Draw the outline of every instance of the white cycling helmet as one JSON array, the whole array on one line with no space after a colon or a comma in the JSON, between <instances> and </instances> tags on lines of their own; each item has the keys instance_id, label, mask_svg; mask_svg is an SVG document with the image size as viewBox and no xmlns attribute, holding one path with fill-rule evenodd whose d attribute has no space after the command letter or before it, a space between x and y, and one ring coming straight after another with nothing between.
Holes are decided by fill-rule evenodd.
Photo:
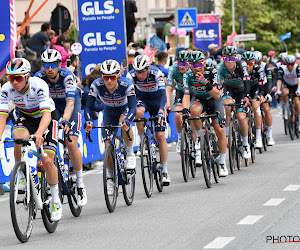
<instances>
[{"instance_id":1,"label":"white cycling helmet","mask_svg":"<svg viewBox=\"0 0 300 250\"><path fill-rule=\"evenodd\" d=\"M62 61L62 58L60 52L54 49L49 49L45 51L44 51L41 56L41 60L45 63L60 62Z\"/></svg>"},{"instance_id":2,"label":"white cycling helmet","mask_svg":"<svg viewBox=\"0 0 300 250\"><path fill-rule=\"evenodd\" d=\"M296 57L293 55L288 55L284 57L284 62L288 64L295 64L296 61Z\"/></svg>"},{"instance_id":3,"label":"white cycling helmet","mask_svg":"<svg viewBox=\"0 0 300 250\"><path fill-rule=\"evenodd\" d=\"M110 59L105 61L101 64L100 69L102 74L107 75L119 74L120 70L120 65L117 61L113 60Z\"/></svg>"},{"instance_id":4,"label":"white cycling helmet","mask_svg":"<svg viewBox=\"0 0 300 250\"><path fill-rule=\"evenodd\" d=\"M7 63L6 68L6 74L9 75L20 75L29 73L31 70L31 66L29 62L29 61L24 58L15 58L13 59Z\"/></svg>"},{"instance_id":5,"label":"white cycling helmet","mask_svg":"<svg viewBox=\"0 0 300 250\"><path fill-rule=\"evenodd\" d=\"M255 59L255 63L261 62L263 57L262 53L259 51L254 51L253 54L254 52Z\"/></svg>"},{"instance_id":6,"label":"white cycling helmet","mask_svg":"<svg viewBox=\"0 0 300 250\"><path fill-rule=\"evenodd\" d=\"M150 58L146 55L138 55L138 56L134 58L133 65L132 63L134 70L135 70L139 71L144 69L150 66Z\"/></svg>"}]
</instances>

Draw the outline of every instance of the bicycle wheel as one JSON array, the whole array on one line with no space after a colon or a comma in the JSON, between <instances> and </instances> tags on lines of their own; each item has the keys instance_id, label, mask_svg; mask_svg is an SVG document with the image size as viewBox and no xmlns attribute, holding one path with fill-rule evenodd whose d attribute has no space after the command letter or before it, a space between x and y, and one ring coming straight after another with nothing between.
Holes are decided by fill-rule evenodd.
<instances>
[{"instance_id":1,"label":"bicycle wheel","mask_svg":"<svg viewBox=\"0 0 300 250\"><path fill-rule=\"evenodd\" d=\"M188 182L189 174L190 155L189 148L189 140L187 132L184 126L183 126L181 134L181 164L182 168L183 178L185 182Z\"/></svg>"},{"instance_id":2,"label":"bicycle wheel","mask_svg":"<svg viewBox=\"0 0 300 250\"><path fill-rule=\"evenodd\" d=\"M285 119L285 113L284 115L285 111L284 113L284 107L282 107L282 113L284 125L285 136L286 135L288 134L288 121L289 120Z\"/></svg>"},{"instance_id":3,"label":"bicycle wheel","mask_svg":"<svg viewBox=\"0 0 300 250\"><path fill-rule=\"evenodd\" d=\"M239 131L239 129L240 128L236 127L236 134L237 140L235 141L237 141L235 153L236 163L236 169L239 170L241 169L242 155L241 156L242 152L242 148L243 148L242 144L242 140L241 135Z\"/></svg>"},{"instance_id":4,"label":"bicycle wheel","mask_svg":"<svg viewBox=\"0 0 300 250\"><path fill-rule=\"evenodd\" d=\"M153 190L153 176L151 164L151 154L149 144L149 137L144 135L143 135L141 139L141 168L143 184L146 196L149 198L151 197Z\"/></svg>"},{"instance_id":5,"label":"bicycle wheel","mask_svg":"<svg viewBox=\"0 0 300 250\"><path fill-rule=\"evenodd\" d=\"M129 207L133 202L135 191L135 170L125 170L124 175L124 182L122 185L123 195L125 202ZM124 163L126 160L126 153L122 155L124 155Z\"/></svg>"},{"instance_id":6,"label":"bicycle wheel","mask_svg":"<svg viewBox=\"0 0 300 250\"><path fill-rule=\"evenodd\" d=\"M43 208L41 212L43 223L46 229L49 233L53 233L56 229L58 224L58 221L51 221L51 204L52 206L51 197L50 187L48 184L46 178L46 174L42 167L41 172L41 196L43 204ZM61 184L61 178L60 171L58 171L58 175L59 185L58 190L59 188L59 195L60 199L62 199L62 195L61 190L62 189Z\"/></svg>"},{"instance_id":7,"label":"bicycle wheel","mask_svg":"<svg viewBox=\"0 0 300 250\"><path fill-rule=\"evenodd\" d=\"M32 188L30 184L30 180L27 180L26 173L26 167L25 162L17 162L14 167L11 175L10 186L10 209L12 222L15 233L20 242L24 243L28 241L32 232L33 225L34 203L32 192ZM29 187L27 190L27 184L29 181ZM22 183L20 183L21 179L25 181Z\"/></svg>"},{"instance_id":8,"label":"bicycle wheel","mask_svg":"<svg viewBox=\"0 0 300 250\"><path fill-rule=\"evenodd\" d=\"M299 138L299 124L297 112L296 111L294 106L293 108L293 112L295 116L294 128L295 134L296 137Z\"/></svg>"},{"instance_id":9,"label":"bicycle wheel","mask_svg":"<svg viewBox=\"0 0 300 250\"><path fill-rule=\"evenodd\" d=\"M75 172L71 171L69 171L68 180L68 186L69 192L68 196L67 194L69 207L74 217L79 217L81 213L82 209L82 207L78 206L77 201L77 189L76 176Z\"/></svg>"},{"instance_id":10,"label":"bicycle wheel","mask_svg":"<svg viewBox=\"0 0 300 250\"><path fill-rule=\"evenodd\" d=\"M206 129L203 129L201 136L201 153L202 163L203 173L206 185L209 189L211 187L213 178L212 160L211 158L209 141L208 137L208 133Z\"/></svg>"},{"instance_id":11,"label":"bicycle wheel","mask_svg":"<svg viewBox=\"0 0 300 250\"><path fill-rule=\"evenodd\" d=\"M109 144L106 149L105 151L103 169L103 177L104 193L106 205L109 212L113 212L115 209L117 200L118 192L118 173L116 173L116 167L115 167L117 163L115 157L114 149L113 145ZM110 169L111 176L108 176L108 169ZM112 185L109 191L108 190L108 185ZM107 182L111 182L110 184Z\"/></svg>"},{"instance_id":12,"label":"bicycle wheel","mask_svg":"<svg viewBox=\"0 0 300 250\"><path fill-rule=\"evenodd\" d=\"M234 174L235 172L235 167L236 161L235 157L236 145L236 133L235 126L233 126L233 122L231 120L229 127L228 143L229 147L229 163L231 174Z\"/></svg>"},{"instance_id":13,"label":"bicycle wheel","mask_svg":"<svg viewBox=\"0 0 300 250\"><path fill-rule=\"evenodd\" d=\"M219 160L219 154L218 145L216 141L216 137L214 133L213 135L211 135L210 141L212 142L213 150L213 157L214 155L212 162L212 166L214 178L216 183L219 183L220 178L219 173L219 167L220 169Z\"/></svg>"},{"instance_id":14,"label":"bicycle wheel","mask_svg":"<svg viewBox=\"0 0 300 250\"><path fill-rule=\"evenodd\" d=\"M294 140L295 134L295 128L294 124L295 116L294 118L293 108L291 104L290 103L288 114L288 129L291 140Z\"/></svg>"},{"instance_id":15,"label":"bicycle wheel","mask_svg":"<svg viewBox=\"0 0 300 250\"><path fill-rule=\"evenodd\" d=\"M160 161L157 160L161 158L160 157L159 151L160 150L156 149L156 157L155 162L157 170L154 176L157 188L159 192L162 192L163 190L163 185L162 178L163 180L162 170L162 166Z\"/></svg>"},{"instance_id":16,"label":"bicycle wheel","mask_svg":"<svg viewBox=\"0 0 300 250\"><path fill-rule=\"evenodd\" d=\"M189 134L188 132L189 148L190 148L189 153L189 162L191 170L191 174L194 179L196 176L196 170L197 168L195 162L195 143L193 139L192 138L192 130L190 130Z\"/></svg>"}]
</instances>

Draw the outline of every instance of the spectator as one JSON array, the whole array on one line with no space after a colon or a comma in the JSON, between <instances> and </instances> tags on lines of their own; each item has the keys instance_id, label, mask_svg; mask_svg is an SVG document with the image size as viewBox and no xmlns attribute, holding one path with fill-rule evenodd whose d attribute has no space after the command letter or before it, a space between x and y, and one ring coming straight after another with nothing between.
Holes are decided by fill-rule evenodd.
<instances>
[{"instance_id":1,"label":"spectator","mask_svg":"<svg viewBox=\"0 0 300 250\"><path fill-rule=\"evenodd\" d=\"M127 40L127 45L131 42L133 41L133 35L135 31L135 28L137 23L135 18L134 13L137 12L137 8L135 0L125 0L125 8L126 22Z\"/></svg>"},{"instance_id":2,"label":"spectator","mask_svg":"<svg viewBox=\"0 0 300 250\"><path fill-rule=\"evenodd\" d=\"M64 34L62 35L60 35L57 40L56 45L53 45L52 48L60 52L60 53L62 57L62 62L61 66L62 68L66 68L67 64L67 59L69 59L73 52L69 51L70 43L70 37Z\"/></svg>"},{"instance_id":3,"label":"spectator","mask_svg":"<svg viewBox=\"0 0 300 250\"><path fill-rule=\"evenodd\" d=\"M21 32L17 41L17 45L16 50L15 57L20 58L24 58L28 55L35 55L35 57L37 53L29 48L28 47L29 38L26 27ZM21 25L18 25L19 29Z\"/></svg>"},{"instance_id":4,"label":"spectator","mask_svg":"<svg viewBox=\"0 0 300 250\"><path fill-rule=\"evenodd\" d=\"M164 67L166 64L168 60L168 53L161 51L159 52L158 52L156 56L158 61L157 65L156 66L163 72L165 79L168 75L168 70Z\"/></svg>"},{"instance_id":5,"label":"spectator","mask_svg":"<svg viewBox=\"0 0 300 250\"><path fill-rule=\"evenodd\" d=\"M50 42L48 35L50 31L50 26L48 23L44 23L41 27L41 31L38 32L31 37L28 44L28 48L36 52L38 57L40 58L42 53L45 49L45 46L50 46L51 43Z\"/></svg>"},{"instance_id":6,"label":"spectator","mask_svg":"<svg viewBox=\"0 0 300 250\"><path fill-rule=\"evenodd\" d=\"M222 47L221 47L218 49L217 50L218 46L219 45L212 43L210 44L209 44L208 48L210 53L210 57L216 60L218 59L217 56L220 55L221 57L222 53Z\"/></svg>"},{"instance_id":7,"label":"spectator","mask_svg":"<svg viewBox=\"0 0 300 250\"><path fill-rule=\"evenodd\" d=\"M243 43L239 43L241 44L237 43L238 47L237 45L237 54L243 55L242 54L247 51L245 49L245 44Z\"/></svg>"},{"instance_id":8,"label":"spectator","mask_svg":"<svg viewBox=\"0 0 300 250\"><path fill-rule=\"evenodd\" d=\"M74 67L74 71L73 72L76 77L78 77L78 72L77 68L79 64L79 60L78 56L73 54L72 56L71 54L70 60L71 66Z\"/></svg>"},{"instance_id":9,"label":"spectator","mask_svg":"<svg viewBox=\"0 0 300 250\"><path fill-rule=\"evenodd\" d=\"M173 35L177 36L177 35L176 31L175 34L172 34L170 31L170 30L175 24L174 25L175 21L175 17L172 13L172 15L170 15L168 23L165 24L163 30L163 35L166 36L175 36Z\"/></svg>"}]
</instances>

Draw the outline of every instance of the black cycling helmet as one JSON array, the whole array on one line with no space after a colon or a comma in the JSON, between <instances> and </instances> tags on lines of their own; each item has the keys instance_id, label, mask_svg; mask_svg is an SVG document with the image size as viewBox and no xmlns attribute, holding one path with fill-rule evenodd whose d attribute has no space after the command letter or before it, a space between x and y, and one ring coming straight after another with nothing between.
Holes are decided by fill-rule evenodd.
<instances>
[{"instance_id":1,"label":"black cycling helmet","mask_svg":"<svg viewBox=\"0 0 300 250\"><path fill-rule=\"evenodd\" d=\"M188 60L189 56L189 52L185 50L182 50L178 52L176 56L176 60L180 62L186 62Z\"/></svg>"}]
</instances>

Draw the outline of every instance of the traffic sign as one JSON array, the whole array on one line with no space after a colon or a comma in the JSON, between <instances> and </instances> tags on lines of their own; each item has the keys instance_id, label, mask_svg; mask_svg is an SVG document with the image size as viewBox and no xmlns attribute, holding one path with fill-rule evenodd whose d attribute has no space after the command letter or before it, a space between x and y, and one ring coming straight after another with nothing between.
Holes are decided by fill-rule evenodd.
<instances>
[{"instance_id":1,"label":"traffic sign","mask_svg":"<svg viewBox=\"0 0 300 250\"><path fill-rule=\"evenodd\" d=\"M250 33L248 34L240 34L235 36L234 40L239 41L249 41L256 40L256 34L254 33Z\"/></svg>"},{"instance_id":2,"label":"traffic sign","mask_svg":"<svg viewBox=\"0 0 300 250\"><path fill-rule=\"evenodd\" d=\"M180 28L197 28L198 24L197 23L197 9L195 8L188 8L184 9L177 9L176 16L177 17L176 19L177 27Z\"/></svg>"}]
</instances>

